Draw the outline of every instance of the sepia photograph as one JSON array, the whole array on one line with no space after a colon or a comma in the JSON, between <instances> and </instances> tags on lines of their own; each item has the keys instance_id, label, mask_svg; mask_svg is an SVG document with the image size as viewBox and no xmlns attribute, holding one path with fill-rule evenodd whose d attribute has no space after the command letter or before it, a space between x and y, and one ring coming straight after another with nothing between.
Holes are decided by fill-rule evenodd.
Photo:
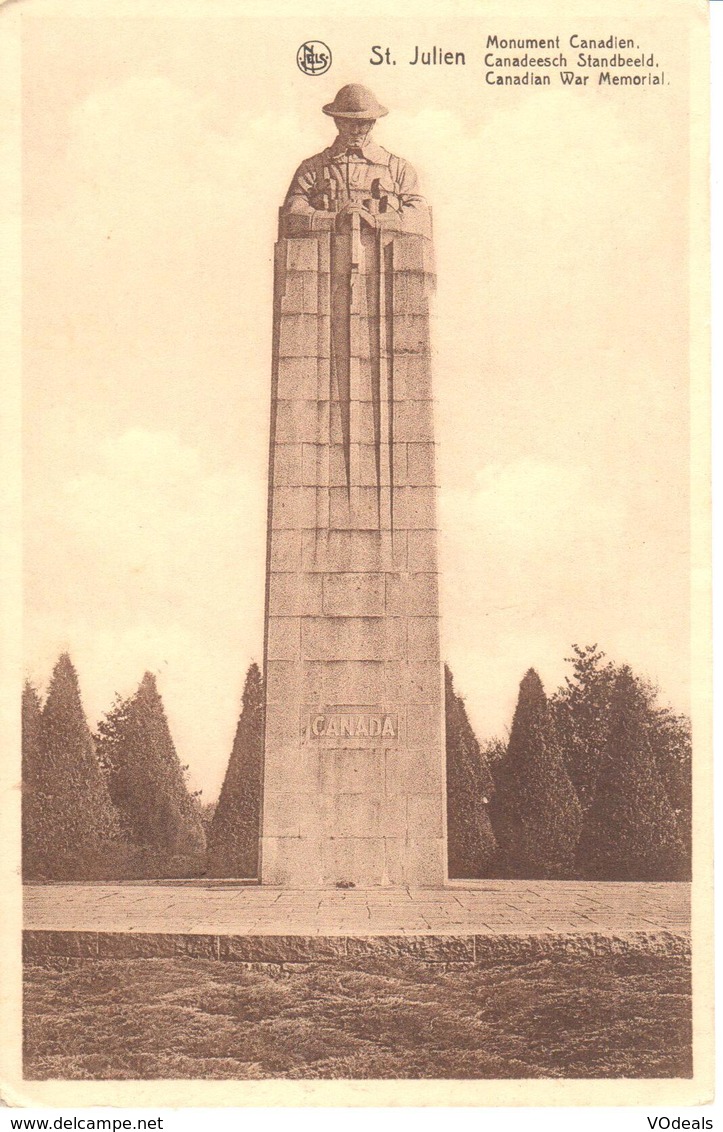
<instances>
[{"instance_id":1,"label":"sepia photograph","mask_svg":"<svg viewBox=\"0 0 723 1132\"><path fill-rule=\"evenodd\" d=\"M22 534L22 655L17 666L17 769L10 772L7 951L18 954L17 1078L4 1069L10 1104L554 1104L700 1104L712 1099L711 821L706 154L706 5L696 0L646 0L592 12L578 1L502 10L489 3L342 12L336 7L118 6L111 12L33 0L11 17L17 73Z\"/></svg>"}]
</instances>

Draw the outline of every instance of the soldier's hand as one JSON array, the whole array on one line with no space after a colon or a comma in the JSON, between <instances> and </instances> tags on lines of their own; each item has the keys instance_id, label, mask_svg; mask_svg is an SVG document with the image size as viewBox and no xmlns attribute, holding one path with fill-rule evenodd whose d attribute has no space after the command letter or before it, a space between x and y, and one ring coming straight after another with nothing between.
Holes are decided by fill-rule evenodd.
<instances>
[{"instance_id":1,"label":"soldier's hand","mask_svg":"<svg viewBox=\"0 0 723 1132\"><path fill-rule=\"evenodd\" d=\"M347 202L339 211L339 215L358 215L367 224L373 228L378 228L379 215L373 212L363 203L351 202Z\"/></svg>"}]
</instances>

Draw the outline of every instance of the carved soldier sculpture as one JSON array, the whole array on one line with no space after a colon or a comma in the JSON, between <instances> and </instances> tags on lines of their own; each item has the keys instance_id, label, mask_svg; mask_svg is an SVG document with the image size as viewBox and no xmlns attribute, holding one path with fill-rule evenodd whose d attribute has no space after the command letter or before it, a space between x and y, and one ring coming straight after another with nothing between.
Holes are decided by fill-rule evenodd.
<instances>
[{"instance_id":1,"label":"carved soldier sculpture","mask_svg":"<svg viewBox=\"0 0 723 1132\"><path fill-rule=\"evenodd\" d=\"M284 210L287 215L306 219L299 222L297 230L332 228L334 223L329 214L352 214L358 211L360 219L371 225L429 234L429 211L417 188L417 175L409 163L373 142L371 136L377 119L389 113L367 88L351 83L340 90L333 102L323 107L323 112L333 118L339 134L333 144L322 152L303 162L296 172L286 198Z\"/></svg>"},{"instance_id":2,"label":"carved soldier sculpture","mask_svg":"<svg viewBox=\"0 0 723 1132\"><path fill-rule=\"evenodd\" d=\"M339 135L330 148L302 163L295 175L280 214L276 248L265 651L266 700L261 859L261 883L284 886L440 885L446 877L443 685L439 648L435 463L428 309L433 276L430 214L409 164L370 141L375 120L388 112L365 87L350 84L322 109L335 119Z\"/></svg>"}]
</instances>

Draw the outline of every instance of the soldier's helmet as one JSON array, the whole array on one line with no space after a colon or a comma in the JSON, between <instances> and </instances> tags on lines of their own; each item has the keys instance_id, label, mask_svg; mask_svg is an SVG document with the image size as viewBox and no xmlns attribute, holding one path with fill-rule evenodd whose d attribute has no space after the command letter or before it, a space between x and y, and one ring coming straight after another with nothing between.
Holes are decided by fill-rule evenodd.
<instances>
[{"instance_id":1,"label":"soldier's helmet","mask_svg":"<svg viewBox=\"0 0 723 1132\"><path fill-rule=\"evenodd\" d=\"M341 88L337 93L333 102L323 106L323 113L336 118L359 119L363 120L376 119L388 114L388 109L380 104L371 90L360 84L348 84Z\"/></svg>"}]
</instances>

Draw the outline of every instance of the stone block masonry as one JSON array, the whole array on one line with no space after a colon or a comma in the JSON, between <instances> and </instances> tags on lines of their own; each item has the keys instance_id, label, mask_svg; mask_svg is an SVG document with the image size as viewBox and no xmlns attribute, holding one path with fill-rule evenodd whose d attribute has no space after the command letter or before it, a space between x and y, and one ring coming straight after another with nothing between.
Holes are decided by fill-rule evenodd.
<instances>
[{"instance_id":1,"label":"stone block masonry","mask_svg":"<svg viewBox=\"0 0 723 1132\"><path fill-rule=\"evenodd\" d=\"M648 953L685 956L690 951L690 885L682 883L535 881L488 880L475 882L451 882L443 888L387 889L381 887L307 890L218 882L188 881L176 884L69 884L26 886L24 893L24 951L28 961L42 961L48 956L96 958L161 956L286 964L401 957L427 962L478 964L569 955ZM331 753L322 756L322 777L331 775L322 793L329 800L338 794L358 797L358 805L344 803L344 821L366 820L367 795L383 793L384 759L357 750L338 764ZM298 821L291 796L288 813ZM395 825L399 818L391 811L386 818Z\"/></svg>"},{"instance_id":2,"label":"stone block masonry","mask_svg":"<svg viewBox=\"0 0 723 1132\"><path fill-rule=\"evenodd\" d=\"M622 936L601 935L592 932L537 935L511 934L477 936L427 935L325 936L305 935L206 935L155 933L135 933L24 931L23 936L23 957L26 963L42 963L50 957L97 959L188 958L237 962L262 968L279 965L293 969L297 964L326 963L363 964L373 960L413 960L429 965L473 967L565 957L654 955L690 959L690 940L688 934L643 931Z\"/></svg>"},{"instance_id":3,"label":"stone block masonry","mask_svg":"<svg viewBox=\"0 0 723 1132\"><path fill-rule=\"evenodd\" d=\"M261 859L261 884L285 887L443 885L446 874L443 684L439 643L435 441L429 339L429 297L434 284L432 246L427 235L374 226L357 217L339 216L332 228L300 234L282 213L276 253L265 656L266 710Z\"/></svg>"}]
</instances>

